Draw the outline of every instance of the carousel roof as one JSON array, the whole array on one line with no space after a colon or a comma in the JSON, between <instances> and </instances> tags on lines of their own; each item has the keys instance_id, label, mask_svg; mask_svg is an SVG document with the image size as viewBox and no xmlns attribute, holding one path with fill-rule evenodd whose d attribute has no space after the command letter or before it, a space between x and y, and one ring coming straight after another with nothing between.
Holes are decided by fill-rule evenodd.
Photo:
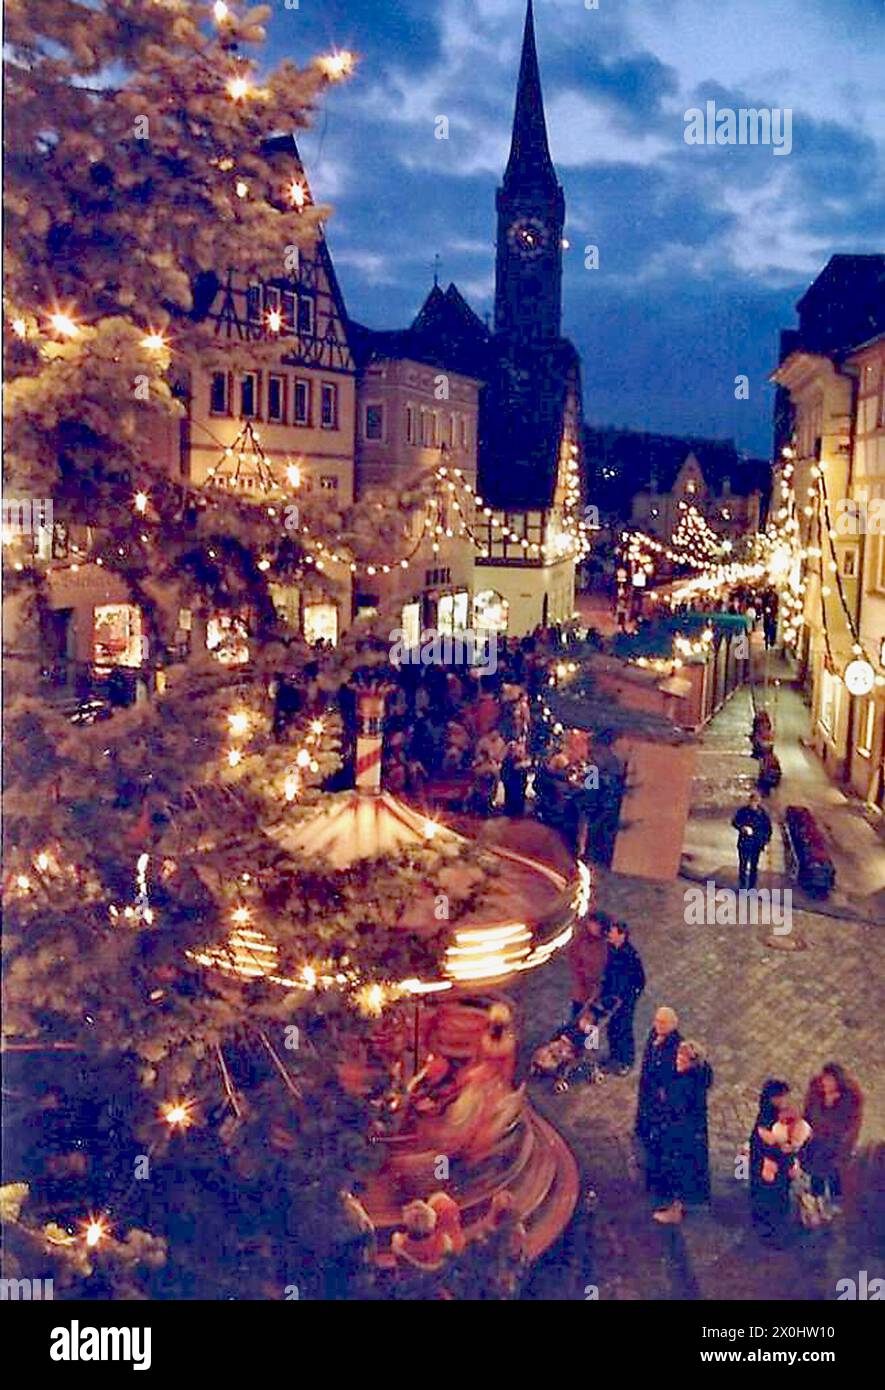
<instances>
[{"instance_id":1,"label":"carousel roof","mask_svg":"<svg viewBox=\"0 0 885 1390\"><path fill-rule=\"evenodd\" d=\"M464 837L414 810L384 791L372 796L354 791L305 821L274 827L267 832L283 850L307 857L320 857L337 870L345 869L358 860L376 858L396 853L408 848L449 843L455 849L468 843Z\"/></svg>"},{"instance_id":2,"label":"carousel roof","mask_svg":"<svg viewBox=\"0 0 885 1390\"><path fill-rule=\"evenodd\" d=\"M500 845L484 844L479 848L500 871L489 875L469 912L453 922L440 979L392 982L406 992L418 993L495 984L542 964L571 939L574 920L589 911L591 880L587 867L579 863L571 876L533 857ZM440 892L458 898L481 871L461 853L476 842L402 803L388 792L368 793L356 790L331 800L307 820L273 827L266 832L282 850L342 871L358 861L387 857L413 847L441 849L443 858L430 883L418 892L397 926L419 933L440 928L434 909ZM194 953L193 959L247 978L262 976L288 988L314 987L315 979L285 979L277 973L277 948L256 927L242 927L229 938L227 949Z\"/></svg>"}]
</instances>

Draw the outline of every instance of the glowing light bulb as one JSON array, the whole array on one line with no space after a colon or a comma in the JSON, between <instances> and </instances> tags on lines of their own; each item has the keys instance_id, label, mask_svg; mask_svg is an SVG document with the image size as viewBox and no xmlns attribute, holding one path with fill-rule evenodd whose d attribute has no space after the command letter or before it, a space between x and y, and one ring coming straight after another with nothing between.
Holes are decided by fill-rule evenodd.
<instances>
[{"instance_id":1,"label":"glowing light bulb","mask_svg":"<svg viewBox=\"0 0 885 1390\"><path fill-rule=\"evenodd\" d=\"M133 504L136 511L140 514L145 514L149 500L149 495L141 490L134 495Z\"/></svg>"},{"instance_id":2,"label":"glowing light bulb","mask_svg":"<svg viewBox=\"0 0 885 1390\"><path fill-rule=\"evenodd\" d=\"M222 24L229 18L230 14L228 5L222 0L216 0L213 9L214 18L218 24Z\"/></svg>"},{"instance_id":3,"label":"glowing light bulb","mask_svg":"<svg viewBox=\"0 0 885 1390\"><path fill-rule=\"evenodd\" d=\"M25 891L29 891L31 885L28 877L22 874L17 877L17 885L20 890Z\"/></svg>"},{"instance_id":4,"label":"glowing light bulb","mask_svg":"<svg viewBox=\"0 0 885 1390\"><path fill-rule=\"evenodd\" d=\"M307 198L307 193L304 184L297 180L293 180L288 187L288 196L293 206L300 209L305 206Z\"/></svg>"},{"instance_id":5,"label":"glowing light bulb","mask_svg":"<svg viewBox=\"0 0 885 1390\"><path fill-rule=\"evenodd\" d=\"M324 732L324 724L322 720L316 719L311 722L310 727L313 733L318 736Z\"/></svg>"},{"instance_id":6,"label":"glowing light bulb","mask_svg":"<svg viewBox=\"0 0 885 1390\"><path fill-rule=\"evenodd\" d=\"M249 910L246 906L241 906L232 912L232 919L235 924L240 925L247 925L251 919L251 915Z\"/></svg>"},{"instance_id":7,"label":"glowing light bulb","mask_svg":"<svg viewBox=\"0 0 885 1390\"><path fill-rule=\"evenodd\" d=\"M37 857L36 861L38 869L44 871L48 869L49 865L49 857L45 852L41 852Z\"/></svg>"},{"instance_id":8,"label":"glowing light bulb","mask_svg":"<svg viewBox=\"0 0 885 1390\"><path fill-rule=\"evenodd\" d=\"M239 198L244 199L248 194L248 185L243 181L241 180L236 183L236 193Z\"/></svg>"},{"instance_id":9,"label":"glowing light bulb","mask_svg":"<svg viewBox=\"0 0 885 1390\"><path fill-rule=\"evenodd\" d=\"M243 101L249 93L250 89L250 83L244 76L231 78L227 85L228 95L236 102Z\"/></svg>"},{"instance_id":10,"label":"glowing light bulb","mask_svg":"<svg viewBox=\"0 0 885 1390\"><path fill-rule=\"evenodd\" d=\"M86 1245L91 1248L97 1247L105 1232L105 1224L98 1218L90 1218L86 1224L85 1233Z\"/></svg>"},{"instance_id":11,"label":"glowing light bulb","mask_svg":"<svg viewBox=\"0 0 885 1390\"><path fill-rule=\"evenodd\" d=\"M310 753L304 749L298 751L296 758L296 765L301 768L308 767L311 761Z\"/></svg>"},{"instance_id":12,"label":"glowing light bulb","mask_svg":"<svg viewBox=\"0 0 885 1390\"><path fill-rule=\"evenodd\" d=\"M178 1100L169 1102L161 1106L161 1116L171 1129L187 1129L193 1122L192 1117L193 1101Z\"/></svg>"},{"instance_id":13,"label":"glowing light bulb","mask_svg":"<svg viewBox=\"0 0 885 1390\"><path fill-rule=\"evenodd\" d=\"M288 465L286 469L286 474L287 480L292 487L300 487L302 479L301 469L299 465L294 463Z\"/></svg>"},{"instance_id":14,"label":"glowing light bulb","mask_svg":"<svg viewBox=\"0 0 885 1390\"><path fill-rule=\"evenodd\" d=\"M152 351L162 351L166 346L166 340L162 333L151 331L141 340L141 346L146 349Z\"/></svg>"},{"instance_id":15,"label":"glowing light bulb","mask_svg":"<svg viewBox=\"0 0 885 1390\"><path fill-rule=\"evenodd\" d=\"M60 312L56 312L51 315L49 319L50 324L54 331L61 336L72 338L78 337L80 331L79 327L68 313Z\"/></svg>"},{"instance_id":16,"label":"glowing light bulb","mask_svg":"<svg viewBox=\"0 0 885 1390\"><path fill-rule=\"evenodd\" d=\"M329 81L340 81L350 74L354 66L355 61L353 53L346 51L337 52L321 57L318 61L319 67Z\"/></svg>"},{"instance_id":17,"label":"glowing light bulb","mask_svg":"<svg viewBox=\"0 0 885 1390\"><path fill-rule=\"evenodd\" d=\"M279 333L283 325L283 317L281 312L276 309L268 311L267 318L267 325L269 330L274 333Z\"/></svg>"},{"instance_id":18,"label":"glowing light bulb","mask_svg":"<svg viewBox=\"0 0 885 1390\"><path fill-rule=\"evenodd\" d=\"M238 711L228 715L228 722L231 733L237 735L242 735L248 732L250 723L248 713L244 711Z\"/></svg>"},{"instance_id":19,"label":"glowing light bulb","mask_svg":"<svg viewBox=\"0 0 885 1390\"><path fill-rule=\"evenodd\" d=\"M238 766L242 760L242 754L238 749L233 749L228 752L227 758L230 768L234 768Z\"/></svg>"},{"instance_id":20,"label":"glowing light bulb","mask_svg":"<svg viewBox=\"0 0 885 1390\"><path fill-rule=\"evenodd\" d=\"M27 325L25 320L19 317L14 319L12 323L13 332L20 338L25 338L27 335Z\"/></svg>"}]
</instances>

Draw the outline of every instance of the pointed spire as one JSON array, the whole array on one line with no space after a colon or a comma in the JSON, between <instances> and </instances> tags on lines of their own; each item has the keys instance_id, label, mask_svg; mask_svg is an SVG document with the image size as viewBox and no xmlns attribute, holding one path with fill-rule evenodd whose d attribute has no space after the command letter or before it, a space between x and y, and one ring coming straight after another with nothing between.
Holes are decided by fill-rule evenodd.
<instances>
[{"instance_id":1,"label":"pointed spire","mask_svg":"<svg viewBox=\"0 0 885 1390\"><path fill-rule=\"evenodd\" d=\"M536 185L549 183L558 184L549 149L535 36L532 0L528 1L510 154L503 181L505 189L517 182Z\"/></svg>"}]
</instances>

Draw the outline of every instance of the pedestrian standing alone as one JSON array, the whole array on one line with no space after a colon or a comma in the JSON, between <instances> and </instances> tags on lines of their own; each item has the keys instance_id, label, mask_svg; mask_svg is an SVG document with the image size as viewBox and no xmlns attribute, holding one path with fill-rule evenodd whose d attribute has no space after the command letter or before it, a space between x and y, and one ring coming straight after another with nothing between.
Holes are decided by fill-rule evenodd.
<instances>
[{"instance_id":1,"label":"pedestrian standing alone","mask_svg":"<svg viewBox=\"0 0 885 1390\"><path fill-rule=\"evenodd\" d=\"M625 922L612 922L606 932L608 951L602 983L600 1004L609 1016L607 1030L609 1053L609 1064L617 1075L625 1075L633 1068L635 1061L634 1020L636 1006L645 986L645 974L641 959L629 939L629 928Z\"/></svg>"},{"instance_id":2,"label":"pedestrian standing alone","mask_svg":"<svg viewBox=\"0 0 885 1390\"><path fill-rule=\"evenodd\" d=\"M737 848L739 867L739 887L749 889L756 888L759 858L772 838L772 821L762 806L759 793L752 792L746 805L740 808L733 818L732 825L738 832Z\"/></svg>"}]
</instances>

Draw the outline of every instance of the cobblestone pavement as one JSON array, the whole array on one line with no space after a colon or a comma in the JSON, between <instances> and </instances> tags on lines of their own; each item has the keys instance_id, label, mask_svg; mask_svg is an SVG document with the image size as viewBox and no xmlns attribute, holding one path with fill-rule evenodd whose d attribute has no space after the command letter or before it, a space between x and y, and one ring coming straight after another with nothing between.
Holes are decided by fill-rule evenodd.
<instances>
[{"instance_id":1,"label":"cobblestone pavement","mask_svg":"<svg viewBox=\"0 0 885 1390\"><path fill-rule=\"evenodd\" d=\"M885 973L885 932L876 923L795 909L789 950L768 946L769 929L759 926L685 925L686 879L663 885L599 871L598 906L629 921L649 979L636 1016L637 1042L644 1042L655 1008L666 1003L677 1009L683 1034L705 1042L716 1075L709 1106L713 1198L709 1209L693 1211L679 1228L653 1223L642 1176L631 1148L638 1073L592 1085L578 1080L565 1095L555 1095L549 1085L530 1084L534 1104L563 1132L580 1161L585 1184L599 1195L595 1216L579 1212L564 1240L536 1267L525 1297L584 1300L595 1285L600 1299L834 1299L837 1279L885 1275L882 1199L885 1146L885 1080L880 1021ZM800 1232L786 1251L762 1250L748 1226L746 1181L735 1176L737 1159L755 1118L759 1089L767 1076L784 1077L802 1101L809 1078L828 1060L837 1060L858 1077L865 1094L864 1121L846 1211L833 1225L818 1232ZM559 959L525 981L517 998L522 1015L526 1063L534 1046L550 1035L564 1016L570 995L567 961ZM705 736L708 748L727 758L742 711L726 707ZM719 766L714 779L743 777L744 766Z\"/></svg>"},{"instance_id":2,"label":"cobblestone pavement","mask_svg":"<svg viewBox=\"0 0 885 1390\"><path fill-rule=\"evenodd\" d=\"M529 1292L544 1298L583 1299L586 1284L597 1284L600 1298L801 1298L833 1298L836 1278L853 1277L860 1268L885 1275L882 1245L878 1249L869 1200L824 1233L803 1234L798 1249L763 1255L747 1226L747 1183L735 1178L737 1156L751 1129L761 1082L772 1074L789 1080L801 1099L810 1076L827 1060L837 1059L860 1079L866 1099L860 1146L862 1172L871 1169L873 1149L885 1141L885 1077L882 1073L880 1024L885 935L871 926L801 913L794 924L808 949L787 953L765 947L762 927L685 926L683 919L685 884L660 885L609 876L600 884L600 906L631 921L633 938L645 963L648 985L637 1012L637 1041L646 1037L655 1007L667 1002L679 1011L682 1033L705 1042L716 1074L709 1107L713 1199L710 1211L693 1212L680 1228L662 1228L652 1221L643 1181L632 1155L631 1137L635 1114L637 1073L591 1085L579 1081L562 1097L532 1082L533 1103L562 1131L580 1160L585 1183L597 1191L600 1205L592 1221L579 1215L565 1242L538 1269ZM526 1054L556 1028L570 995L567 963L561 959L526 982L521 997Z\"/></svg>"},{"instance_id":3,"label":"cobblestone pavement","mask_svg":"<svg viewBox=\"0 0 885 1390\"><path fill-rule=\"evenodd\" d=\"M865 817L861 802L847 796L826 774L818 757L802 744L809 731L809 712L785 662L770 658L771 682L766 693L763 685L764 653L754 650L755 696L759 705L766 704L774 721L776 750L783 767L783 781L767 804L776 832L761 864L760 887L791 887L796 905L844 917L855 916L885 925L885 837ZM698 751L692 790L692 808L685 834L682 872L699 879L711 878L721 885L736 886L735 836L730 823L735 809L755 787L759 764L751 756L748 732L752 724L753 702L749 686L739 688L705 730ZM836 885L824 904L817 903L795 887L789 875L782 829L784 810L792 802L810 806L826 838L836 866Z\"/></svg>"}]
</instances>

